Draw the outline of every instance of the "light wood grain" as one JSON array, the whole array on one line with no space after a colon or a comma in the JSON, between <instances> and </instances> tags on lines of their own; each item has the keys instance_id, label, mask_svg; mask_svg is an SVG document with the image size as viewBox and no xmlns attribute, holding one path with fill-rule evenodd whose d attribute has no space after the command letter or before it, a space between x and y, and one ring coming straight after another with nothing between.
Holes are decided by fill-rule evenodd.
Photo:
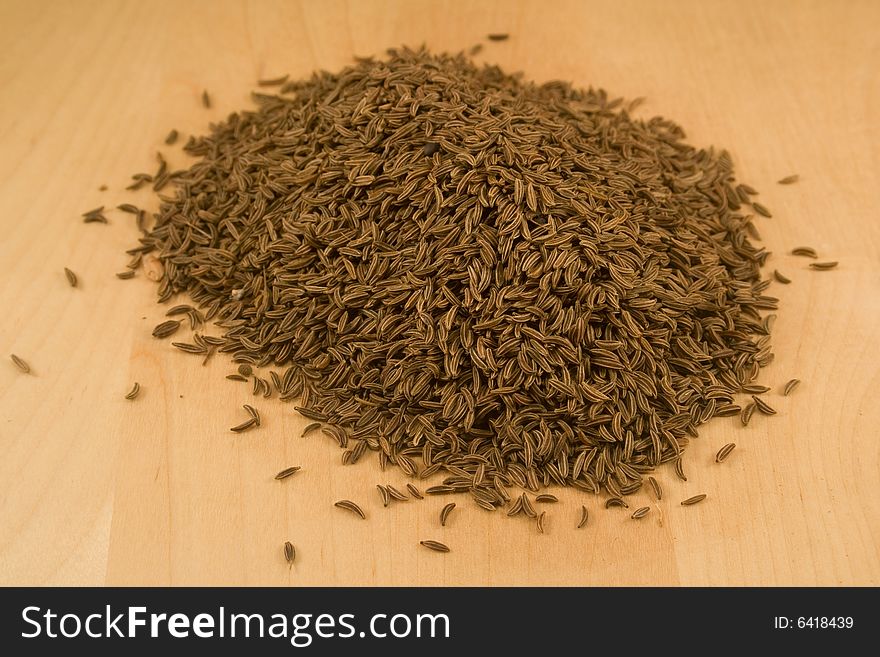
<instances>
[{"instance_id":1,"label":"light wood grain","mask_svg":"<svg viewBox=\"0 0 880 657\"><path fill-rule=\"evenodd\" d=\"M880 5L876 2L549 2L3 2L0 6L0 90L0 223L0 353L16 353L32 362L32 377L0 364L0 584L463 585L695 585L880 585L880 362L880 227L876 199L880 177ZM425 43L435 50L461 50L500 30L513 35L505 43L487 43L481 58L540 80L558 77L628 97L648 96L643 114L660 113L683 124L692 143L729 148L741 179L759 188L774 217L760 223L772 260L794 283L770 288L783 298L774 337L777 359L762 375L780 415L756 418L746 431L735 418L709 423L686 454L687 484L661 470L667 498L639 523L620 510L603 510L599 498L565 490L548 514L548 534L538 536L532 524L484 512L463 499L443 529L437 515L446 498L400 503L383 510L374 484L406 482L399 472L380 472L374 459L342 468L339 450L322 437L298 438L305 421L278 401L259 401L265 427L237 437L228 431L251 396L246 386L223 380L233 367L217 358L206 367L149 336L162 317L150 282L115 280L136 235L130 217L113 210L110 226L84 225L77 215L93 206L147 201L149 193L123 193L129 174L153 168L157 149L179 165L186 159L161 141L172 126L188 136L247 103L257 77L342 67L354 55L379 54L388 46ZM836 272L814 272L786 251L804 243L842 264ZM342 497L360 502L370 516L365 522L331 505ZM445 556L418 547L419 539L443 540L454 549ZM731 440L739 445L727 463L713 464L715 450ZM282 560L283 541L297 545L297 563L290 571ZM301 464L303 471L284 483L272 480L278 469ZM710 495L700 506L681 508L678 501L701 491ZM790 398L777 392L793 376L804 382ZM582 502L592 511L588 527L574 530ZM64 278L65 265L79 274L82 287L71 290ZM136 379L144 390L134 403L122 398ZM796 171L802 182L780 187L774 181ZM199 105L203 88L215 99L211 111Z\"/></svg>"}]
</instances>

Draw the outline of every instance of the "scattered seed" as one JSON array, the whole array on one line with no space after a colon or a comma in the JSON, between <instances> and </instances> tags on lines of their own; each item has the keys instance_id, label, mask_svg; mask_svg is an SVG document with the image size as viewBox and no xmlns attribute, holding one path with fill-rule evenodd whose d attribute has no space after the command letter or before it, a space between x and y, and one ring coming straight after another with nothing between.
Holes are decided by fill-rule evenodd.
<instances>
[{"instance_id":1,"label":"scattered seed","mask_svg":"<svg viewBox=\"0 0 880 657\"><path fill-rule=\"evenodd\" d=\"M127 270L127 271L116 273L116 277L124 280L133 278L135 276L135 272L132 270Z\"/></svg>"},{"instance_id":2,"label":"scattered seed","mask_svg":"<svg viewBox=\"0 0 880 657\"><path fill-rule=\"evenodd\" d=\"M674 467L676 475L683 481L687 481L687 478L684 472L683 467L683 463L681 457L675 458L675 463Z\"/></svg>"},{"instance_id":3,"label":"scattered seed","mask_svg":"<svg viewBox=\"0 0 880 657\"><path fill-rule=\"evenodd\" d=\"M249 419L242 423L231 428L230 431L238 433L243 432L257 425L257 421L253 418L249 418Z\"/></svg>"},{"instance_id":4,"label":"scattered seed","mask_svg":"<svg viewBox=\"0 0 880 657\"><path fill-rule=\"evenodd\" d=\"M681 502L681 506L688 506L696 504L706 499L707 495L705 494L700 494L689 498Z\"/></svg>"},{"instance_id":5,"label":"scattered seed","mask_svg":"<svg viewBox=\"0 0 880 657\"><path fill-rule=\"evenodd\" d=\"M409 498L390 484L386 484L385 489L391 498L400 501L408 501Z\"/></svg>"},{"instance_id":6,"label":"scattered seed","mask_svg":"<svg viewBox=\"0 0 880 657\"><path fill-rule=\"evenodd\" d=\"M318 422L326 422L328 418L326 414L306 408L302 407L294 407L294 411L295 410L305 417L309 419L314 420Z\"/></svg>"},{"instance_id":7,"label":"scattered seed","mask_svg":"<svg viewBox=\"0 0 880 657\"><path fill-rule=\"evenodd\" d=\"M303 437L312 432L321 428L322 424L319 422L314 422L307 425L301 434L302 438Z\"/></svg>"},{"instance_id":8,"label":"scattered seed","mask_svg":"<svg viewBox=\"0 0 880 657\"><path fill-rule=\"evenodd\" d=\"M766 415L772 415L776 414L776 410L774 409L756 395L752 395L752 398L757 408L757 410Z\"/></svg>"},{"instance_id":9,"label":"scattered seed","mask_svg":"<svg viewBox=\"0 0 880 657\"><path fill-rule=\"evenodd\" d=\"M488 39L492 41L503 41L509 39L509 34L505 33L493 33L488 35Z\"/></svg>"},{"instance_id":10,"label":"scattered seed","mask_svg":"<svg viewBox=\"0 0 880 657\"><path fill-rule=\"evenodd\" d=\"M535 501L541 503L553 503L558 502L558 498L554 495L550 494L540 494L535 497Z\"/></svg>"},{"instance_id":11,"label":"scattered seed","mask_svg":"<svg viewBox=\"0 0 880 657\"><path fill-rule=\"evenodd\" d=\"M659 483L653 476L649 476L648 480L654 495L655 499L658 501L662 500L662 489Z\"/></svg>"},{"instance_id":12,"label":"scattered seed","mask_svg":"<svg viewBox=\"0 0 880 657\"><path fill-rule=\"evenodd\" d=\"M260 415L256 409L250 405L246 404L242 406L246 412L255 420L257 426L261 426L261 420Z\"/></svg>"},{"instance_id":13,"label":"scattered seed","mask_svg":"<svg viewBox=\"0 0 880 657\"><path fill-rule=\"evenodd\" d=\"M433 551L445 553L450 552L450 548L446 545L437 541L431 540L422 540L419 544Z\"/></svg>"},{"instance_id":14,"label":"scattered seed","mask_svg":"<svg viewBox=\"0 0 880 657\"><path fill-rule=\"evenodd\" d=\"M522 493L521 498L521 502L522 510L528 517L532 518L536 518L537 514L528 497L526 493Z\"/></svg>"},{"instance_id":15,"label":"scattered seed","mask_svg":"<svg viewBox=\"0 0 880 657\"><path fill-rule=\"evenodd\" d=\"M177 141L179 133L176 129L172 129L165 138L164 143L167 145L173 145Z\"/></svg>"},{"instance_id":16,"label":"scattered seed","mask_svg":"<svg viewBox=\"0 0 880 657\"><path fill-rule=\"evenodd\" d=\"M385 486L377 485L377 488L382 498L383 506L386 507L390 504L391 498L389 493Z\"/></svg>"},{"instance_id":17,"label":"scattered seed","mask_svg":"<svg viewBox=\"0 0 880 657\"><path fill-rule=\"evenodd\" d=\"M413 497L420 500L424 498L420 491L412 483L407 483L406 486L410 493ZM366 443L361 443L364 444Z\"/></svg>"},{"instance_id":18,"label":"scattered seed","mask_svg":"<svg viewBox=\"0 0 880 657\"><path fill-rule=\"evenodd\" d=\"M262 79L257 82L258 86L267 87L276 86L280 86L287 82L289 75L284 75L284 76L268 79Z\"/></svg>"},{"instance_id":19,"label":"scattered seed","mask_svg":"<svg viewBox=\"0 0 880 657\"><path fill-rule=\"evenodd\" d=\"M291 567L295 559L295 549L293 545L288 541L284 543L284 556L287 563L288 563Z\"/></svg>"},{"instance_id":20,"label":"scattered seed","mask_svg":"<svg viewBox=\"0 0 880 657\"><path fill-rule=\"evenodd\" d=\"M650 507L645 506L639 508L632 513L631 518L637 520L643 518L650 513Z\"/></svg>"},{"instance_id":21,"label":"scattered seed","mask_svg":"<svg viewBox=\"0 0 880 657\"><path fill-rule=\"evenodd\" d=\"M184 352L196 355L203 355L207 352L207 348L202 345L198 345L190 343L176 342L171 342L172 346Z\"/></svg>"},{"instance_id":22,"label":"scattered seed","mask_svg":"<svg viewBox=\"0 0 880 657\"><path fill-rule=\"evenodd\" d=\"M810 263L809 266L811 269L818 270L830 270L835 268L839 264L836 260L831 262Z\"/></svg>"},{"instance_id":23,"label":"scattered seed","mask_svg":"<svg viewBox=\"0 0 880 657\"><path fill-rule=\"evenodd\" d=\"M140 391L140 386L138 382L135 382L132 388L125 396L125 400L134 400L138 395Z\"/></svg>"},{"instance_id":24,"label":"scattered seed","mask_svg":"<svg viewBox=\"0 0 880 657\"><path fill-rule=\"evenodd\" d=\"M279 472L279 473L275 475L275 480L282 480L287 478L291 476L297 472L301 470L301 466L293 466Z\"/></svg>"},{"instance_id":25,"label":"scattered seed","mask_svg":"<svg viewBox=\"0 0 880 657\"><path fill-rule=\"evenodd\" d=\"M248 364L240 364L238 367L238 373L243 376L248 377L253 374L253 368Z\"/></svg>"},{"instance_id":26,"label":"scattered seed","mask_svg":"<svg viewBox=\"0 0 880 657\"><path fill-rule=\"evenodd\" d=\"M589 515L588 508L583 504L581 510L581 515L580 520L577 526L578 530L587 524Z\"/></svg>"},{"instance_id":27,"label":"scattered seed","mask_svg":"<svg viewBox=\"0 0 880 657\"><path fill-rule=\"evenodd\" d=\"M629 506L622 498L618 497L613 497L606 500L605 505L606 509L610 508L614 506L618 506L626 508L629 508Z\"/></svg>"},{"instance_id":28,"label":"scattered seed","mask_svg":"<svg viewBox=\"0 0 880 657\"><path fill-rule=\"evenodd\" d=\"M152 337L162 339L170 336L177 332L181 324L181 322L177 320L169 320L164 322L163 322L155 327L152 333Z\"/></svg>"},{"instance_id":29,"label":"scattered seed","mask_svg":"<svg viewBox=\"0 0 880 657\"><path fill-rule=\"evenodd\" d=\"M13 363L24 373L30 373L31 369L29 365L22 359L14 354L11 354L10 357Z\"/></svg>"},{"instance_id":30,"label":"scattered seed","mask_svg":"<svg viewBox=\"0 0 880 657\"><path fill-rule=\"evenodd\" d=\"M757 407L756 403L752 402L744 407L741 416L741 421L743 426L747 426L753 414Z\"/></svg>"},{"instance_id":31,"label":"scattered seed","mask_svg":"<svg viewBox=\"0 0 880 657\"><path fill-rule=\"evenodd\" d=\"M756 202L752 202L751 205L755 212L760 215L769 218L773 216L766 207L761 204Z\"/></svg>"},{"instance_id":32,"label":"scattered seed","mask_svg":"<svg viewBox=\"0 0 880 657\"><path fill-rule=\"evenodd\" d=\"M791 394L800 384L800 380L797 379L793 379L785 384L783 391L783 396L787 396Z\"/></svg>"},{"instance_id":33,"label":"scattered seed","mask_svg":"<svg viewBox=\"0 0 880 657\"><path fill-rule=\"evenodd\" d=\"M64 267L64 272L70 286L75 288L77 287L78 281L76 274L68 268Z\"/></svg>"},{"instance_id":34,"label":"scattered seed","mask_svg":"<svg viewBox=\"0 0 880 657\"><path fill-rule=\"evenodd\" d=\"M363 519L366 519L366 515L359 505L349 500L342 500L337 502L333 505L339 508L347 510L359 516Z\"/></svg>"},{"instance_id":35,"label":"scattered seed","mask_svg":"<svg viewBox=\"0 0 880 657\"><path fill-rule=\"evenodd\" d=\"M721 448L717 453L715 459L716 463L720 463L724 462L736 446L735 443L728 443Z\"/></svg>"},{"instance_id":36,"label":"scattered seed","mask_svg":"<svg viewBox=\"0 0 880 657\"><path fill-rule=\"evenodd\" d=\"M791 280L782 274L778 270L774 270L773 274L775 279L779 282L783 284L790 284Z\"/></svg>"},{"instance_id":37,"label":"scattered seed","mask_svg":"<svg viewBox=\"0 0 880 657\"><path fill-rule=\"evenodd\" d=\"M456 506L456 503L449 503L443 507L440 513L440 522L441 526L446 526L446 522L449 515Z\"/></svg>"},{"instance_id":38,"label":"scattered seed","mask_svg":"<svg viewBox=\"0 0 880 657\"><path fill-rule=\"evenodd\" d=\"M202 103L205 108L210 108L211 106L211 100L209 95L207 91L205 90L202 95Z\"/></svg>"},{"instance_id":39,"label":"scattered seed","mask_svg":"<svg viewBox=\"0 0 880 657\"><path fill-rule=\"evenodd\" d=\"M770 391L770 388L768 386L753 384L742 385L741 390L742 392L750 394L762 394Z\"/></svg>"},{"instance_id":40,"label":"scattered seed","mask_svg":"<svg viewBox=\"0 0 880 657\"><path fill-rule=\"evenodd\" d=\"M796 183L799 179L799 175L794 174L785 177L777 181L779 185L786 185Z\"/></svg>"},{"instance_id":41,"label":"scattered seed","mask_svg":"<svg viewBox=\"0 0 880 657\"><path fill-rule=\"evenodd\" d=\"M797 256L803 256L813 258L819 258L816 250L810 247L797 247L791 250L791 254Z\"/></svg>"},{"instance_id":42,"label":"scattered seed","mask_svg":"<svg viewBox=\"0 0 880 657\"><path fill-rule=\"evenodd\" d=\"M546 515L546 511L539 513L536 522L538 532L542 534L544 533L544 526Z\"/></svg>"}]
</instances>

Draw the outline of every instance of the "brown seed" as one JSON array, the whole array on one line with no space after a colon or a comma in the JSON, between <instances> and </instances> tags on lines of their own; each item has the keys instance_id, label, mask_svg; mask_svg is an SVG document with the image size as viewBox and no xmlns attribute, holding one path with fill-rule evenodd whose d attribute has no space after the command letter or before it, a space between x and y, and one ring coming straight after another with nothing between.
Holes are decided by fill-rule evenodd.
<instances>
[{"instance_id":1,"label":"brown seed","mask_svg":"<svg viewBox=\"0 0 880 657\"><path fill-rule=\"evenodd\" d=\"M383 506L386 507L390 504L391 498L389 493L385 487L381 485L376 485L382 498Z\"/></svg>"},{"instance_id":2,"label":"brown seed","mask_svg":"<svg viewBox=\"0 0 880 657\"><path fill-rule=\"evenodd\" d=\"M810 263L809 266L811 269L818 270L822 271L829 270L836 268L839 263L836 260L831 262Z\"/></svg>"},{"instance_id":3,"label":"brown seed","mask_svg":"<svg viewBox=\"0 0 880 657\"><path fill-rule=\"evenodd\" d=\"M755 395L752 395L752 398L757 408L757 410L766 415L772 415L776 414L776 410L774 409L761 399Z\"/></svg>"},{"instance_id":4,"label":"brown seed","mask_svg":"<svg viewBox=\"0 0 880 657\"><path fill-rule=\"evenodd\" d=\"M456 503L449 503L443 507L440 513L440 522L441 526L446 526L446 522L449 515L456 506Z\"/></svg>"},{"instance_id":5,"label":"brown seed","mask_svg":"<svg viewBox=\"0 0 880 657\"><path fill-rule=\"evenodd\" d=\"M800 384L800 380L796 379L792 379L785 384L783 391L783 396L787 396L791 394Z\"/></svg>"},{"instance_id":6,"label":"brown seed","mask_svg":"<svg viewBox=\"0 0 880 657\"><path fill-rule=\"evenodd\" d=\"M75 273L69 269L65 267L64 269L65 275L67 279L70 286L73 287L77 287L78 279Z\"/></svg>"},{"instance_id":7,"label":"brown seed","mask_svg":"<svg viewBox=\"0 0 880 657\"><path fill-rule=\"evenodd\" d=\"M294 546L288 541L284 543L284 556L287 563L292 566L296 555Z\"/></svg>"},{"instance_id":8,"label":"brown seed","mask_svg":"<svg viewBox=\"0 0 880 657\"><path fill-rule=\"evenodd\" d=\"M681 506L689 506L700 502L707 498L707 494L700 494L689 498L681 502Z\"/></svg>"},{"instance_id":9,"label":"brown seed","mask_svg":"<svg viewBox=\"0 0 880 657\"><path fill-rule=\"evenodd\" d=\"M343 500L335 502L334 506L347 510L361 517L361 519L366 519L366 516L363 510L355 503L349 500Z\"/></svg>"},{"instance_id":10,"label":"brown seed","mask_svg":"<svg viewBox=\"0 0 880 657\"><path fill-rule=\"evenodd\" d=\"M662 500L662 489L659 483L653 476L649 476L648 480L654 495L655 499L658 501Z\"/></svg>"},{"instance_id":11,"label":"brown seed","mask_svg":"<svg viewBox=\"0 0 880 657\"><path fill-rule=\"evenodd\" d=\"M327 422L327 415L314 410L302 407L294 407L294 409L302 415L309 419L314 420L318 422Z\"/></svg>"},{"instance_id":12,"label":"brown seed","mask_svg":"<svg viewBox=\"0 0 880 657\"><path fill-rule=\"evenodd\" d=\"M246 364L242 364L238 366L238 373L243 376L248 377L253 374L253 369L250 365Z\"/></svg>"},{"instance_id":13,"label":"brown seed","mask_svg":"<svg viewBox=\"0 0 880 657\"><path fill-rule=\"evenodd\" d=\"M770 388L768 386L753 384L749 384L741 386L741 391L745 393L752 394L762 394L770 391Z\"/></svg>"},{"instance_id":14,"label":"brown seed","mask_svg":"<svg viewBox=\"0 0 880 657\"><path fill-rule=\"evenodd\" d=\"M521 498L521 502L522 510L528 517L532 518L536 518L537 514L528 497L526 493L522 493Z\"/></svg>"},{"instance_id":15,"label":"brown seed","mask_svg":"<svg viewBox=\"0 0 880 657\"><path fill-rule=\"evenodd\" d=\"M205 108L210 108L211 106L211 100L209 95L207 91L205 90L202 95L202 103Z\"/></svg>"},{"instance_id":16,"label":"brown seed","mask_svg":"<svg viewBox=\"0 0 880 657\"><path fill-rule=\"evenodd\" d=\"M386 484L385 488L391 498L400 501L408 501L408 497L390 484Z\"/></svg>"},{"instance_id":17,"label":"brown seed","mask_svg":"<svg viewBox=\"0 0 880 657\"><path fill-rule=\"evenodd\" d=\"M752 207L756 213L762 216L767 217L772 217L772 215L766 207L761 204L756 202L752 202Z\"/></svg>"},{"instance_id":18,"label":"brown seed","mask_svg":"<svg viewBox=\"0 0 880 657\"><path fill-rule=\"evenodd\" d=\"M445 552L450 552L450 548L444 544L437 541L431 540L422 540L419 544L433 551L447 553Z\"/></svg>"},{"instance_id":19,"label":"brown seed","mask_svg":"<svg viewBox=\"0 0 880 657\"><path fill-rule=\"evenodd\" d=\"M747 426L758 405L753 402L745 406L742 411L741 416L741 421L743 426Z\"/></svg>"},{"instance_id":20,"label":"brown seed","mask_svg":"<svg viewBox=\"0 0 880 657\"><path fill-rule=\"evenodd\" d=\"M14 354L11 354L10 357L13 363L24 373L30 373L31 369L29 365L22 359Z\"/></svg>"},{"instance_id":21,"label":"brown seed","mask_svg":"<svg viewBox=\"0 0 880 657\"><path fill-rule=\"evenodd\" d=\"M314 422L307 425L304 429L301 435L303 437L312 432L321 428L321 422Z\"/></svg>"},{"instance_id":22,"label":"brown seed","mask_svg":"<svg viewBox=\"0 0 880 657\"><path fill-rule=\"evenodd\" d=\"M202 355L207 352L207 348L203 345L199 345L190 343L176 342L171 342L172 346L184 352L196 355Z\"/></svg>"},{"instance_id":23,"label":"brown seed","mask_svg":"<svg viewBox=\"0 0 880 657\"><path fill-rule=\"evenodd\" d=\"M172 129L165 138L164 143L167 145L173 145L177 141L178 137L178 130Z\"/></svg>"},{"instance_id":24,"label":"brown seed","mask_svg":"<svg viewBox=\"0 0 880 657\"><path fill-rule=\"evenodd\" d=\"M171 336L179 329L181 322L177 320L168 320L156 326L151 335L156 338L165 338Z\"/></svg>"},{"instance_id":25,"label":"brown seed","mask_svg":"<svg viewBox=\"0 0 880 657\"><path fill-rule=\"evenodd\" d=\"M630 518L637 520L643 518L650 513L650 507L646 506L645 507L641 507L634 511Z\"/></svg>"},{"instance_id":26,"label":"brown seed","mask_svg":"<svg viewBox=\"0 0 880 657\"><path fill-rule=\"evenodd\" d=\"M450 486L442 485L428 487L425 492L430 495L444 494L456 492L456 489Z\"/></svg>"},{"instance_id":27,"label":"brown seed","mask_svg":"<svg viewBox=\"0 0 880 657\"><path fill-rule=\"evenodd\" d=\"M488 35L488 39L492 41L503 41L509 39L509 34L505 33L493 33Z\"/></svg>"},{"instance_id":28,"label":"brown seed","mask_svg":"<svg viewBox=\"0 0 880 657\"><path fill-rule=\"evenodd\" d=\"M251 418L255 420L257 426L261 426L261 420L259 412L251 405L246 404L242 406L246 412L251 416Z\"/></svg>"},{"instance_id":29,"label":"brown seed","mask_svg":"<svg viewBox=\"0 0 880 657\"><path fill-rule=\"evenodd\" d=\"M285 75L280 77L268 79L261 79L257 81L258 86L268 87L273 86L280 86L287 82L289 75Z\"/></svg>"},{"instance_id":30,"label":"brown seed","mask_svg":"<svg viewBox=\"0 0 880 657\"><path fill-rule=\"evenodd\" d=\"M243 432L257 425L255 418L251 418L246 421L242 423L231 428L230 431L238 433Z\"/></svg>"},{"instance_id":31,"label":"brown seed","mask_svg":"<svg viewBox=\"0 0 880 657\"><path fill-rule=\"evenodd\" d=\"M799 180L799 176L797 174L793 174L785 177L777 181L778 184L785 185L791 184L796 182Z\"/></svg>"},{"instance_id":32,"label":"brown seed","mask_svg":"<svg viewBox=\"0 0 880 657\"><path fill-rule=\"evenodd\" d=\"M797 256L803 256L813 258L819 258L816 250L810 247L797 247L791 250L791 254Z\"/></svg>"},{"instance_id":33,"label":"brown seed","mask_svg":"<svg viewBox=\"0 0 880 657\"><path fill-rule=\"evenodd\" d=\"M424 498L420 491L411 483L407 483L406 486L411 495L415 498L420 500Z\"/></svg>"},{"instance_id":34,"label":"brown seed","mask_svg":"<svg viewBox=\"0 0 880 657\"><path fill-rule=\"evenodd\" d=\"M515 516L523 511L522 501L522 497L517 497L511 506L507 513L507 516Z\"/></svg>"},{"instance_id":35,"label":"brown seed","mask_svg":"<svg viewBox=\"0 0 880 657\"><path fill-rule=\"evenodd\" d=\"M123 280L132 278L135 276L135 272L132 270L127 270L129 271L120 272L116 274L116 277Z\"/></svg>"},{"instance_id":36,"label":"brown seed","mask_svg":"<svg viewBox=\"0 0 880 657\"><path fill-rule=\"evenodd\" d=\"M301 466L292 466L277 473L274 478L277 480L282 480L287 478L291 476L297 472L301 470Z\"/></svg>"},{"instance_id":37,"label":"brown seed","mask_svg":"<svg viewBox=\"0 0 880 657\"><path fill-rule=\"evenodd\" d=\"M579 529L583 527L587 524L588 520L589 514L588 510L586 506L582 505L581 512L581 516L577 528Z\"/></svg>"},{"instance_id":38,"label":"brown seed","mask_svg":"<svg viewBox=\"0 0 880 657\"><path fill-rule=\"evenodd\" d=\"M247 378L237 373L235 374L226 375L226 379L228 380L240 382L247 382L248 380Z\"/></svg>"},{"instance_id":39,"label":"brown seed","mask_svg":"<svg viewBox=\"0 0 880 657\"><path fill-rule=\"evenodd\" d=\"M687 478L684 472L683 467L683 462L681 457L675 458L674 468L675 472L679 479L683 481L687 481Z\"/></svg>"},{"instance_id":40,"label":"brown seed","mask_svg":"<svg viewBox=\"0 0 880 657\"><path fill-rule=\"evenodd\" d=\"M622 498L618 497L613 497L606 500L605 505L606 509L610 508L614 506L618 506L626 508L629 508L629 506Z\"/></svg>"},{"instance_id":41,"label":"brown seed","mask_svg":"<svg viewBox=\"0 0 880 657\"><path fill-rule=\"evenodd\" d=\"M716 463L720 463L724 462L736 446L735 443L728 443L721 448L717 453L715 459Z\"/></svg>"},{"instance_id":42,"label":"brown seed","mask_svg":"<svg viewBox=\"0 0 880 657\"><path fill-rule=\"evenodd\" d=\"M783 284L790 284L791 280L785 276L781 274L778 270L774 270L773 274L775 279L779 282Z\"/></svg>"},{"instance_id":43,"label":"brown seed","mask_svg":"<svg viewBox=\"0 0 880 657\"><path fill-rule=\"evenodd\" d=\"M359 451L420 480L443 470L444 483L429 494L466 493L484 510L505 506L507 487L541 493L551 486L569 485L614 497L635 493L649 469L680 457L705 421L737 411L732 392L771 362L769 313L778 305L760 276L771 254L756 244L750 187L736 184L730 154L693 148L665 121L634 121L625 103L598 90L578 90L561 83L539 85L459 59L400 49L383 61L361 60L338 74L322 73L282 85L279 94L256 93L257 108L231 116L188 140L186 151L196 159L184 170L171 172L162 157L156 173L133 176L134 184L175 185L174 193L155 194L156 213L137 213L143 230L130 254L134 268L153 257L164 268L156 289L162 304L182 294L204 315L185 313L193 328L211 320L223 331L222 343L185 346L207 357L210 347L254 368L285 367L270 379L281 400L301 405L303 414L324 425L353 464ZM505 129L528 124L527 136ZM425 92L414 103L411 89Z\"/></svg>"},{"instance_id":44,"label":"brown seed","mask_svg":"<svg viewBox=\"0 0 880 657\"><path fill-rule=\"evenodd\" d=\"M125 396L125 400L134 400L138 395L140 391L140 386L138 382L135 382L132 388Z\"/></svg>"},{"instance_id":45,"label":"brown seed","mask_svg":"<svg viewBox=\"0 0 880 657\"><path fill-rule=\"evenodd\" d=\"M535 501L541 503L553 503L558 502L558 498L554 495L550 494L540 494L535 497Z\"/></svg>"},{"instance_id":46,"label":"brown seed","mask_svg":"<svg viewBox=\"0 0 880 657\"><path fill-rule=\"evenodd\" d=\"M537 517L536 524L538 532L542 534L544 533L544 528L546 515L546 511L540 513Z\"/></svg>"}]
</instances>

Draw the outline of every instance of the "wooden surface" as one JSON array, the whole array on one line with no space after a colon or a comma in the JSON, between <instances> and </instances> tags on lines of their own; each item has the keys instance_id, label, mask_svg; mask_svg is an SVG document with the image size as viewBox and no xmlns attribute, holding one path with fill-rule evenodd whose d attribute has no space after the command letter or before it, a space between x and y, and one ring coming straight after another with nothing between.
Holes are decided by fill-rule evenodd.
<instances>
[{"instance_id":1,"label":"wooden surface","mask_svg":"<svg viewBox=\"0 0 880 657\"><path fill-rule=\"evenodd\" d=\"M530 2L8 2L0 2L0 223L0 353L0 584L460 585L810 585L880 585L880 223L876 206L880 172L880 2L549 2ZM445 497L381 507L375 483L406 483L400 471L381 473L374 459L343 468L340 451L326 439L298 437L305 421L280 401L259 401L264 428L238 437L228 431L251 398L247 386L223 379L234 367L218 357L207 367L149 336L164 314L147 280L117 281L136 236L130 217L113 210L109 226L83 224L78 214L100 204L149 203L149 192L122 192L132 172L152 169L159 149L176 165L186 163L181 151L162 144L170 127L192 135L232 111L246 107L256 78L340 68L354 55L379 54L388 46L425 43L435 50L461 50L501 30L512 34L505 43L487 43L480 58L540 79L562 78L627 97L648 96L641 114L660 113L684 125L691 143L729 148L740 179L758 188L775 217L759 222L774 267L794 280L770 289L782 299L774 337L776 360L762 375L780 415L755 418L747 430L734 418L711 421L686 453L687 484L661 469L667 497L641 522L622 510L603 510L600 498L566 490L548 513L548 534L539 536L530 522L487 513L462 499L445 529L436 519ZM842 263L837 271L816 273L786 251L803 243ZM331 506L340 497L360 501L369 515L367 523ZM445 556L418 547L419 539L441 539L454 549ZM739 445L727 464L713 464L715 450L731 440ZM297 545L298 563L289 571L280 553L285 539ZM31 362L34 375L19 374L5 356L12 352ZM272 479L277 470L299 464L303 472L283 484ZM804 380L798 392L783 399L778 388L793 376ZM710 498L700 506L681 508L678 501L704 491ZM592 513L587 529L574 530L582 502ZM135 403L122 398L135 379L144 389ZM64 265L80 274L81 288L67 287ZM789 173L801 174L796 186L774 184ZM215 106L205 111L198 98L208 88Z\"/></svg>"}]
</instances>

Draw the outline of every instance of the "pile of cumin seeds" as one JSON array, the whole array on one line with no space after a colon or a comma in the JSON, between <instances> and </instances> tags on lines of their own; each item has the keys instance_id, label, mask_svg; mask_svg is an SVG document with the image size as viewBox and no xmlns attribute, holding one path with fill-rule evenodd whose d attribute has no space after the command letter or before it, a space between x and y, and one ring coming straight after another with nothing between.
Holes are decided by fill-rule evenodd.
<instances>
[{"instance_id":1,"label":"pile of cumin seeds","mask_svg":"<svg viewBox=\"0 0 880 657\"><path fill-rule=\"evenodd\" d=\"M155 254L164 266L159 301L186 294L225 333L218 348L240 363L286 370L271 377L282 399L297 402L308 417L329 426L342 448L364 443L381 461L425 477L442 471L444 490L469 494L482 508L495 509L514 497L504 489L567 485L617 498L640 490L647 472L679 458L700 424L728 411L734 397L772 358L762 311L777 308L759 271L769 254L749 241L754 211L748 186L737 185L728 153L689 146L680 127L662 118L636 119L602 90L578 90L560 82L535 84L491 66L477 67L466 57L399 48L382 60L365 59L337 73L320 72L306 80L285 82L276 94L255 93L256 108L236 113L184 147L197 161L170 182L138 252Z\"/></svg>"}]
</instances>

